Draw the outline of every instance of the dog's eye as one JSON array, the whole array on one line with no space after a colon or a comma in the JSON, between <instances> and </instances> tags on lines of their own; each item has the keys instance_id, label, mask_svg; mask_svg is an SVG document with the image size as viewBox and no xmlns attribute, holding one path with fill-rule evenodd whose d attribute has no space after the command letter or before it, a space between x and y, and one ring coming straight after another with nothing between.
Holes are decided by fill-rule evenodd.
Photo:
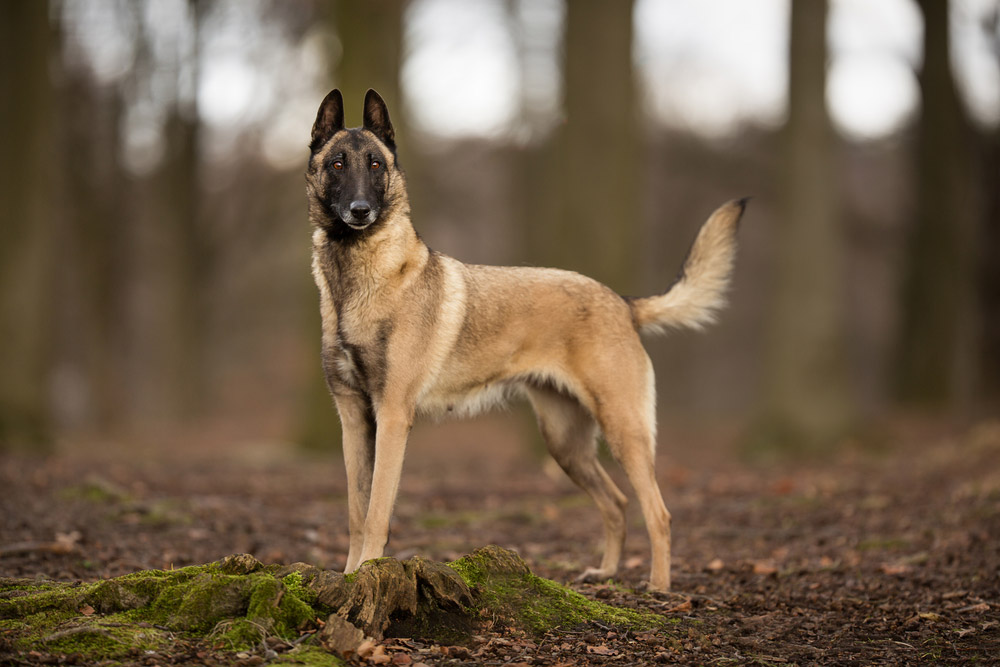
<instances>
[{"instance_id":1,"label":"dog's eye","mask_svg":"<svg viewBox=\"0 0 1000 667\"><path fill-rule=\"evenodd\" d=\"M381 162L378 160L372 160L371 163L371 168L373 169L377 169L381 166Z\"/></svg>"},{"instance_id":2,"label":"dog's eye","mask_svg":"<svg viewBox=\"0 0 1000 667\"><path fill-rule=\"evenodd\" d=\"M344 166L343 162L339 160L337 160L333 162L333 168L336 170L342 170Z\"/></svg>"}]
</instances>

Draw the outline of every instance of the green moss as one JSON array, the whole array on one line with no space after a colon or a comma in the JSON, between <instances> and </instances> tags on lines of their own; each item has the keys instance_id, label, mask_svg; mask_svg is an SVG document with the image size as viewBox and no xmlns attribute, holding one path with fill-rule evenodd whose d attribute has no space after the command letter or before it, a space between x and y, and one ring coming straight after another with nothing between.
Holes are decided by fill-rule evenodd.
<instances>
[{"instance_id":1,"label":"green moss","mask_svg":"<svg viewBox=\"0 0 1000 667\"><path fill-rule=\"evenodd\" d=\"M901 538L873 538L864 540L858 543L857 550L862 551L897 551L906 549L910 547L910 542Z\"/></svg>"},{"instance_id":2,"label":"green moss","mask_svg":"<svg viewBox=\"0 0 1000 667\"><path fill-rule=\"evenodd\" d=\"M522 619L530 628L539 633L557 627L571 627L584 624L590 621L598 621L604 624L636 631L662 629L667 625L662 617L652 613L614 607L588 598L554 582L529 574L524 581L527 586L528 596L522 594L515 599L523 603L521 611Z\"/></svg>"},{"instance_id":3,"label":"green moss","mask_svg":"<svg viewBox=\"0 0 1000 667\"><path fill-rule=\"evenodd\" d=\"M260 643L267 633L266 628L246 619L237 619L219 623L213 631L210 637L215 645L221 644L226 649L235 651L251 649Z\"/></svg>"},{"instance_id":4,"label":"green moss","mask_svg":"<svg viewBox=\"0 0 1000 667\"><path fill-rule=\"evenodd\" d=\"M163 644L168 633L157 626L195 638L213 634L234 648L249 648L270 634L289 639L298 637L298 629L318 616L311 605L316 595L305 587L300 573L293 573L281 579L261 570L257 560L242 556L207 565L167 571L151 570L86 585L32 582L28 580L0 580L0 619L1 626L19 649L58 653L77 653L90 659L113 659L136 647L155 648Z\"/></svg>"},{"instance_id":5,"label":"green moss","mask_svg":"<svg viewBox=\"0 0 1000 667\"><path fill-rule=\"evenodd\" d=\"M402 563L389 559L362 567L365 576L343 578L303 564L265 567L250 555L233 556L213 564L166 571L153 570L90 584L68 584L0 579L0 629L5 640L18 651L37 651L49 656L72 654L85 661L125 659L136 650L156 651L177 639L209 642L235 651L255 648L270 635L293 640L318 617L324 618L332 611L363 614L352 622L363 623L368 610L387 604L385 596L395 589L400 607L387 620L395 636L426 637L446 644L465 643L484 616L536 634L559 628L571 629L592 621L629 630L664 629L669 621L651 613L616 608L587 598L554 582L536 577L514 553L490 546L448 565L452 570L416 559ZM307 664L343 665L323 650L302 647L286 656ZM407 586L415 586L417 613L413 614Z\"/></svg>"},{"instance_id":6,"label":"green moss","mask_svg":"<svg viewBox=\"0 0 1000 667\"><path fill-rule=\"evenodd\" d=\"M293 650L283 654L279 657L271 662L272 665L288 664L303 665L306 667L341 667L349 664L337 656L315 646L300 646Z\"/></svg>"},{"instance_id":7,"label":"green moss","mask_svg":"<svg viewBox=\"0 0 1000 667\"><path fill-rule=\"evenodd\" d=\"M664 618L654 613L618 608L590 599L558 583L533 575L520 559L494 548L487 548L448 564L461 576L482 604L492 610L500 610L512 619L514 623L537 635L556 628L571 628L595 621L615 627L638 631L664 629L668 624Z\"/></svg>"},{"instance_id":8,"label":"green moss","mask_svg":"<svg viewBox=\"0 0 1000 667\"><path fill-rule=\"evenodd\" d=\"M111 504L125 502L130 500L130 496L126 490L114 483L99 477L92 477L82 483L64 488L60 493L63 498L71 500L76 499L85 500L97 504Z\"/></svg>"},{"instance_id":9,"label":"green moss","mask_svg":"<svg viewBox=\"0 0 1000 667\"><path fill-rule=\"evenodd\" d=\"M253 576L253 586L246 615L247 619L255 622L274 634L287 638L296 637L298 628L313 620L316 614L311 606L293 591L286 588L283 582L270 575L261 573Z\"/></svg>"},{"instance_id":10,"label":"green moss","mask_svg":"<svg viewBox=\"0 0 1000 667\"><path fill-rule=\"evenodd\" d=\"M310 606L316 606L317 602L317 597L316 593L304 585L304 579L301 572L293 572L283 577L281 581L289 593Z\"/></svg>"},{"instance_id":11,"label":"green moss","mask_svg":"<svg viewBox=\"0 0 1000 667\"><path fill-rule=\"evenodd\" d=\"M23 617L45 611L52 611L79 607L79 601L87 594L90 587L68 584L61 587L55 587L50 584L43 584L38 592L32 590L24 583L19 583L11 586L0 597L0 619Z\"/></svg>"},{"instance_id":12,"label":"green moss","mask_svg":"<svg viewBox=\"0 0 1000 667\"><path fill-rule=\"evenodd\" d=\"M64 637L43 642L45 649L51 652L69 654L83 654L91 658L111 658L122 654L128 648L107 630L96 627L83 627L80 632Z\"/></svg>"}]
</instances>

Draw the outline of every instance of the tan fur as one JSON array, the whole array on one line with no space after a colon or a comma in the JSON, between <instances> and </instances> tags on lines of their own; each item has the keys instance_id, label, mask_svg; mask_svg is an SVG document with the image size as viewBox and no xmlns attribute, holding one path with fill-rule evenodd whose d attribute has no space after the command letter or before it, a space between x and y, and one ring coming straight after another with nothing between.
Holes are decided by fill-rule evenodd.
<instances>
[{"instance_id":1,"label":"tan fur","mask_svg":"<svg viewBox=\"0 0 1000 667\"><path fill-rule=\"evenodd\" d=\"M725 295L735 258L736 246L734 233L744 209L745 201L733 201L718 209L703 225L686 259L681 277L665 294L633 300L632 304L637 324L643 333L661 333L668 328L688 327L701 330L706 324L714 323L717 312L726 305Z\"/></svg>"},{"instance_id":2,"label":"tan fur","mask_svg":"<svg viewBox=\"0 0 1000 667\"><path fill-rule=\"evenodd\" d=\"M382 556L401 472L407 436L416 416L469 415L494 406L514 395L525 395L532 405L551 453L570 478L594 498L604 522L604 553L600 567L585 571L580 579L601 581L617 573L625 537L625 497L600 465L595 440L600 431L636 491L652 545L651 589L670 589L670 519L655 478L655 395L652 366L637 332L673 326L703 326L720 306L733 260L735 227L743 208L742 202L724 205L704 224L686 261L682 278L663 295L628 301L589 277L556 269L467 265L428 249L412 228L403 175L392 168L379 226L353 242L337 241L329 231L344 223L329 219L320 202L328 186L322 167L331 150L338 150L339 132L313 157L307 176L310 218L316 227L313 237L313 273L320 291L325 372L342 421L349 494L350 548L345 571L353 571L364 561ZM350 130L354 143L367 139L367 133ZM393 156L382 147L381 156L391 166Z\"/></svg>"}]
</instances>

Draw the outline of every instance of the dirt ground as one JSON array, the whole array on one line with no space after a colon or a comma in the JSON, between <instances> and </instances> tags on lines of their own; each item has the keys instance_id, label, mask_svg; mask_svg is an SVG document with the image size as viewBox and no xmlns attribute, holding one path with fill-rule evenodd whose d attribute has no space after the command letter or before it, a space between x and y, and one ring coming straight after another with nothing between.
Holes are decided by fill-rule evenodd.
<instances>
[{"instance_id":1,"label":"dirt ground","mask_svg":"<svg viewBox=\"0 0 1000 667\"><path fill-rule=\"evenodd\" d=\"M661 596L640 590L648 563L648 544L636 503L630 505L630 529L623 570L615 581L598 585L570 584L583 594L613 604L655 611L676 620L676 633L637 634L595 623L531 638L488 629L468 647L439 647L411 638L387 639L377 654L396 664L759 664L1000 664L1000 422L985 422L957 433L925 425L887 428L873 448L846 444L824 459L750 463L730 455L733 433L677 432L662 434L657 471L674 523L673 593ZM43 458L0 457L0 576L90 581L149 568L167 568L207 562L247 551L266 563L304 561L328 568L341 568L347 552L345 477L339 455L305 458L283 444L219 444L203 435L137 451L122 445L90 445ZM565 583L599 559L600 520L592 504L537 450L521 416L419 427L412 438L387 555L451 560L490 543L516 550L537 574ZM283 654L294 660L290 645L267 645L255 653L230 654L179 640L175 650L134 657L137 664L261 664ZM56 656L17 653L0 636L0 663L59 661ZM613 462L615 479L628 488Z\"/></svg>"}]
</instances>

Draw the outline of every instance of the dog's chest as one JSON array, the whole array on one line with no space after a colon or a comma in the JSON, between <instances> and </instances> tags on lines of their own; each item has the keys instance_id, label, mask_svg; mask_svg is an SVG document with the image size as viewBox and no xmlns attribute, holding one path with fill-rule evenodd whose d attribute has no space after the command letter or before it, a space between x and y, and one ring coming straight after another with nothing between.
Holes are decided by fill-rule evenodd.
<instances>
[{"instance_id":1,"label":"dog's chest","mask_svg":"<svg viewBox=\"0 0 1000 667\"><path fill-rule=\"evenodd\" d=\"M393 329L392 318L379 316L378 312L361 304L335 304L336 324L332 331L324 331L327 342L327 372L335 372L334 380L370 395L381 394L384 389L388 365L387 360L388 348ZM327 322L325 328L329 327L333 322Z\"/></svg>"}]
</instances>

